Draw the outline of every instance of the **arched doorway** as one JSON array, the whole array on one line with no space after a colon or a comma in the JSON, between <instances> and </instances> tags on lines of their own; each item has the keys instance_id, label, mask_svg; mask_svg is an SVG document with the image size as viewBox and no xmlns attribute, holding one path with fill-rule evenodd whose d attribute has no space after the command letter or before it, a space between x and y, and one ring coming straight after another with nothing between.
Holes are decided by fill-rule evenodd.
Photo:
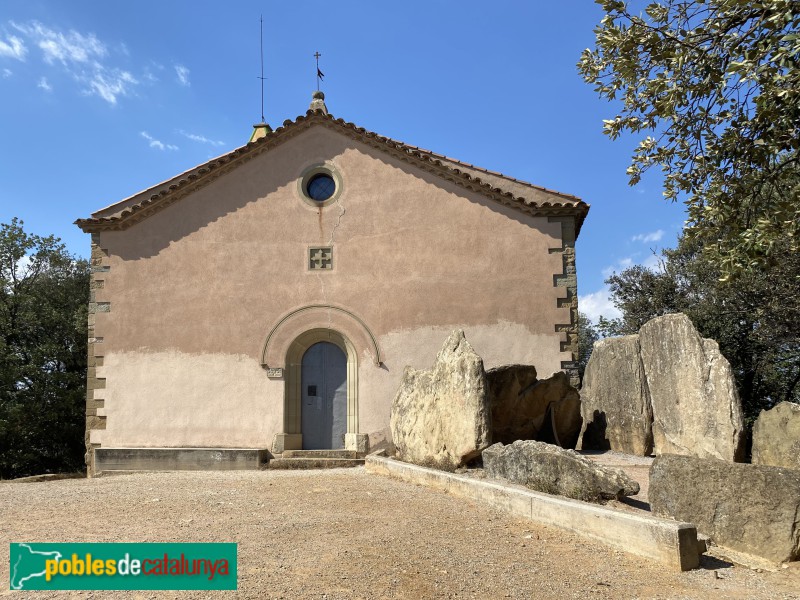
<instances>
[{"instance_id":1,"label":"arched doorway","mask_svg":"<svg viewBox=\"0 0 800 600\"><path fill-rule=\"evenodd\" d=\"M366 438L366 434L358 434L358 364L357 353L349 339L335 330L323 328L314 328L300 334L290 343L286 353L285 368L284 431L276 435L273 444L273 453L281 453L286 450L342 448L338 425L341 413L334 419L331 414L330 445L321 446L319 441L306 442L306 423L315 408L314 402L306 409L305 403L308 398L315 398L309 391L315 392L319 401L319 412L323 410L323 385L310 380L304 381L303 369L308 351L319 343L325 343L336 348L342 354L336 359L330 359L334 354L332 349L325 350L329 360L340 361L343 355L345 364L344 399L346 400L344 417L345 449L356 449L362 437ZM342 398L341 384L336 383L333 403L337 404ZM315 357L316 349L308 358L309 366L320 357ZM309 385L317 385L317 390L308 390ZM332 429L336 420L336 434Z\"/></svg>"},{"instance_id":2,"label":"arched doorway","mask_svg":"<svg viewBox=\"0 0 800 600\"><path fill-rule=\"evenodd\" d=\"M330 342L322 341L310 346L303 355L301 365L301 428L303 449L311 450L324 449L340 449L344 447L344 440L347 430L347 356L338 346Z\"/></svg>"}]
</instances>

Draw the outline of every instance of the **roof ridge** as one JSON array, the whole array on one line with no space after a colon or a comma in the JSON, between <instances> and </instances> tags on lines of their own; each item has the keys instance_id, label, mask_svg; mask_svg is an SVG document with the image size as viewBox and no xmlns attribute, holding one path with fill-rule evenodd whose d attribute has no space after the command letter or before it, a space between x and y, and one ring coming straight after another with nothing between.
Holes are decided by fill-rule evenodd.
<instances>
[{"instance_id":1,"label":"roof ridge","mask_svg":"<svg viewBox=\"0 0 800 600\"><path fill-rule=\"evenodd\" d=\"M467 168L479 171L536 189L542 191L558 195L563 197L577 200L581 200L580 197L537 185L527 181L512 177L500 172L491 170L428 150L420 148L418 149L438 158L461 165Z\"/></svg>"},{"instance_id":2,"label":"roof ridge","mask_svg":"<svg viewBox=\"0 0 800 600\"><path fill-rule=\"evenodd\" d=\"M580 197L537 185L530 182L509 176L501 172L488 169L426 149L391 138L386 137L385 139L389 140L415 150L425 153L438 159L442 159L459 165L495 176L542 191L562 196L566 198L581 200Z\"/></svg>"},{"instance_id":3,"label":"roof ridge","mask_svg":"<svg viewBox=\"0 0 800 600\"><path fill-rule=\"evenodd\" d=\"M502 178L575 201L566 203L536 202L514 194L484 181L479 177L450 166L441 161L457 164L495 176L493 172L381 135L319 110L308 110L305 115L300 115L293 121L288 119L271 133L208 161L176 176L93 213L97 214L119 206L121 211L117 214L75 220L75 224L85 231L117 227L124 228L123 223L136 213L142 213L141 219L162 206L166 206L184 196L200 185L219 168L263 147L263 151L282 142L287 132L305 124L311 125L315 120L327 126L332 124L355 133L361 138L373 140L376 147L384 147L391 151L400 152L420 161L431 164L456 178L462 186L482 193L499 202L527 212L541 209L561 211L566 210L576 211L576 228L578 232L590 207L579 198L551 190L499 174ZM148 193L155 192L139 202L124 206L126 202ZM177 195L180 188L187 189L186 193Z\"/></svg>"}]
</instances>

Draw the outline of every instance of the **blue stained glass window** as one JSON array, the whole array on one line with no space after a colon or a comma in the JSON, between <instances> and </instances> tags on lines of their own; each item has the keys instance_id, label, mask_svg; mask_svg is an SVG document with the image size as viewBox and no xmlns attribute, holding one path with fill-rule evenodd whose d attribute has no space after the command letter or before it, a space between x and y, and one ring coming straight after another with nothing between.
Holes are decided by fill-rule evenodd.
<instances>
[{"instance_id":1,"label":"blue stained glass window","mask_svg":"<svg viewBox=\"0 0 800 600\"><path fill-rule=\"evenodd\" d=\"M307 183L306 190L308 197L318 202L324 202L333 196L336 186L335 182L332 176L326 173L318 173L311 178Z\"/></svg>"}]
</instances>

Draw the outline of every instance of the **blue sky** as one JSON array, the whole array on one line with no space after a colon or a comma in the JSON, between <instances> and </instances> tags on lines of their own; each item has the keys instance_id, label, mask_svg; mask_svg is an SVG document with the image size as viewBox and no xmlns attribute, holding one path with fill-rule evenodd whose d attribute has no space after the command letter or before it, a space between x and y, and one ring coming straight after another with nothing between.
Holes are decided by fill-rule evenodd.
<instances>
[{"instance_id":1,"label":"blue sky","mask_svg":"<svg viewBox=\"0 0 800 600\"><path fill-rule=\"evenodd\" d=\"M594 45L593 29L603 14L592 1L546 2L410 0L390 3L369 1L221 2L170 0L128 2L33 0L2 0L0 18L0 223L19 216L29 233L58 235L74 255L89 256L89 239L72 221L246 143L260 113L259 15L264 17L265 119L275 127L306 112L315 83L314 51L320 51L327 106L332 114L380 134L559 191L579 196L592 206L577 245L580 305L591 316L614 316L602 283L607 275L634 263L654 263L653 250L674 246L685 219L683 206L664 202L657 174L630 188L625 173L635 139L610 142L602 133L602 119L614 117L618 107L599 98L574 67L583 49Z\"/></svg>"}]
</instances>

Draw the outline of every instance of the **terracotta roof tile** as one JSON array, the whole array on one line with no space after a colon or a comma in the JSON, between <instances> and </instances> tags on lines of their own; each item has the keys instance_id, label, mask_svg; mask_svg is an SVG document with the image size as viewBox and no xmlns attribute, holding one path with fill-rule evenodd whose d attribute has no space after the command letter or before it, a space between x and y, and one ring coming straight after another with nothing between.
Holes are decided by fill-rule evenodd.
<instances>
[{"instance_id":1,"label":"terracotta roof tile","mask_svg":"<svg viewBox=\"0 0 800 600\"><path fill-rule=\"evenodd\" d=\"M267 135L124 200L96 212L89 218L76 220L75 224L88 233L108 229L124 229L184 196L210 178L214 178L221 168L251 153L265 151L316 123L337 129L363 142L390 153L397 153L409 157L419 165L463 186L480 192L497 201L531 214L546 215L570 215L576 217L576 236L590 207L578 197L557 192L485 169L380 135L318 110L309 112L293 121L285 120L283 125ZM562 202L535 200L539 196L557 196Z\"/></svg>"}]
</instances>

